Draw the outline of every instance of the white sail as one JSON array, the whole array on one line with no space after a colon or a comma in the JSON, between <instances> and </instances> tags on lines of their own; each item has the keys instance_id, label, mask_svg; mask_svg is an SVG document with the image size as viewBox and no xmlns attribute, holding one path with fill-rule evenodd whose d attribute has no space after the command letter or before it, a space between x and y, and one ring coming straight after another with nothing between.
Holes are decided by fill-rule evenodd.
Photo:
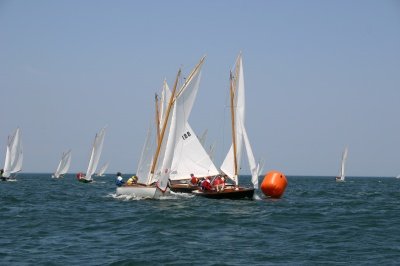
<instances>
[{"instance_id":1,"label":"white sail","mask_svg":"<svg viewBox=\"0 0 400 266\"><path fill-rule=\"evenodd\" d=\"M243 133L244 141L246 149L248 161L252 178L251 180L252 180L253 187L256 189L258 189L258 179L261 169L260 170L260 165L256 163L252 149L251 145L250 144L246 129L243 126Z\"/></svg>"},{"instance_id":2,"label":"white sail","mask_svg":"<svg viewBox=\"0 0 400 266\"><path fill-rule=\"evenodd\" d=\"M190 178L190 174L194 174L196 177L200 177L213 176L219 174L218 170L210 158L208 154L192 129L187 122L184 131L185 133L182 135L177 144L174 153L173 163L172 164L170 178L172 180L181 180Z\"/></svg>"},{"instance_id":3,"label":"white sail","mask_svg":"<svg viewBox=\"0 0 400 266\"><path fill-rule=\"evenodd\" d=\"M243 146L245 146L248 161L252 177L253 188L258 189L258 177L261 170L259 165L256 163L247 133L245 125L245 90L242 57L240 54L236 62L235 72L231 74L231 111L233 128L232 129L233 132L232 137L232 144L221 166L222 171L238 185L238 177L240 169L241 158L243 151ZM234 139L236 146L236 154L234 154Z\"/></svg>"},{"instance_id":4,"label":"white sail","mask_svg":"<svg viewBox=\"0 0 400 266\"><path fill-rule=\"evenodd\" d=\"M200 62L190 74L181 88L177 91L177 84L181 73L180 69L177 75L173 90L170 97L166 94L166 100L161 100L161 107L156 106L159 113L156 118L159 124L155 124L158 128L156 136L156 141L157 147L153 156L149 159L141 159L139 170L142 165L148 165L147 163L151 162L151 166L147 175L146 186L125 186L117 187L117 195L126 194L138 197L151 198L157 198L170 192L167 187L172 165L175 147L179 137L184 134L186 122L190 114L199 84L200 72L201 67L204 61L203 57ZM143 151L147 150L146 144ZM168 88L165 82L164 88Z\"/></svg>"},{"instance_id":5,"label":"white sail","mask_svg":"<svg viewBox=\"0 0 400 266\"><path fill-rule=\"evenodd\" d=\"M20 128L17 128L13 135L9 136L7 145L6 152L5 164L3 169L4 171L2 176L7 178L11 176L11 174L21 171L22 167L23 157L23 150L20 132Z\"/></svg>"},{"instance_id":6,"label":"white sail","mask_svg":"<svg viewBox=\"0 0 400 266\"><path fill-rule=\"evenodd\" d=\"M245 93L243 71L241 54L239 56L236 63L235 73L231 74L231 97L233 97L230 104L233 110L232 112L234 116L232 119L234 122L234 128L233 128L236 145L236 154L234 154L234 147L233 142L228 153L226 157L221 166L221 170L237 184L238 184L238 177L242 153L243 139L243 129L242 125L245 125ZM236 168L235 165L235 156L236 158Z\"/></svg>"},{"instance_id":7,"label":"white sail","mask_svg":"<svg viewBox=\"0 0 400 266\"><path fill-rule=\"evenodd\" d=\"M340 170L339 177L340 181L345 181L345 166L347 158L348 150L348 149L346 146L345 148L342 155L341 165Z\"/></svg>"},{"instance_id":8,"label":"white sail","mask_svg":"<svg viewBox=\"0 0 400 266\"><path fill-rule=\"evenodd\" d=\"M167 117L167 108L172 94L166 81L165 79L164 81L161 96L160 103L159 124L159 128L163 128L164 122ZM160 154L159 152L158 162L162 162L164 161L166 147L168 136L170 132L170 130L166 130L164 136L162 144L160 148ZM155 174L150 182L153 182L158 180L161 174L163 165L159 163L156 168L155 170ZM168 119L166 126L166 129L169 129L171 124L171 119ZM160 136L157 136L156 140L158 140ZM170 112L170 116L171 118L171 114Z\"/></svg>"},{"instance_id":9,"label":"white sail","mask_svg":"<svg viewBox=\"0 0 400 266\"><path fill-rule=\"evenodd\" d=\"M196 97L200 82L201 76L201 68L204 62L204 56L200 62L190 74L176 95L171 119L164 157L161 168L161 175L158 181L161 189L165 189L168 183L168 180L170 176L172 163L173 161L175 148L180 139L184 137L187 132L185 132L186 126Z\"/></svg>"},{"instance_id":10,"label":"white sail","mask_svg":"<svg viewBox=\"0 0 400 266\"><path fill-rule=\"evenodd\" d=\"M150 126L147 132L145 141L142 150L137 169L136 174L139 183L146 183L148 174L150 171L152 160L152 156L154 153L154 151L152 143L153 138L152 133L152 127Z\"/></svg>"},{"instance_id":11,"label":"white sail","mask_svg":"<svg viewBox=\"0 0 400 266\"><path fill-rule=\"evenodd\" d=\"M164 120L166 116L166 111L171 95L172 94L166 81L167 80L164 80L161 94L160 109L160 121L159 126L161 127L163 124Z\"/></svg>"},{"instance_id":12,"label":"white sail","mask_svg":"<svg viewBox=\"0 0 400 266\"><path fill-rule=\"evenodd\" d=\"M109 165L109 162L105 162L107 163L103 164L98 173L98 176L104 176L105 173Z\"/></svg>"},{"instance_id":13,"label":"white sail","mask_svg":"<svg viewBox=\"0 0 400 266\"><path fill-rule=\"evenodd\" d=\"M63 152L62 157L54 174L54 177L57 178L67 173L69 169L71 161L71 150L66 151L68 152Z\"/></svg>"},{"instance_id":14,"label":"white sail","mask_svg":"<svg viewBox=\"0 0 400 266\"><path fill-rule=\"evenodd\" d=\"M104 139L105 133L105 128L102 128L100 132L96 134L92 149L91 155L88 167L85 178L87 180L91 180L92 176L95 172L100 158L103 146Z\"/></svg>"}]
</instances>

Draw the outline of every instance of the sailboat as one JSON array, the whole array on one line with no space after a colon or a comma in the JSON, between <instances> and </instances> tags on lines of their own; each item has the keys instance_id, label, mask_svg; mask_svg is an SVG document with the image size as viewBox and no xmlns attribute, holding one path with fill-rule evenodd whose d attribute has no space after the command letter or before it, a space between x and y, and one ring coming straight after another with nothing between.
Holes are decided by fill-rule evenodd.
<instances>
[{"instance_id":1,"label":"sailboat","mask_svg":"<svg viewBox=\"0 0 400 266\"><path fill-rule=\"evenodd\" d=\"M230 74L230 106L231 116L232 138L232 144L221 166L221 170L232 184L226 184L224 189L219 191L215 190L197 190L193 191L194 194L205 197L218 199L222 198L237 199L253 199L255 188L258 188L258 176L260 172L260 166L256 163L250 143L245 126L245 92L242 59L241 53L239 55L236 61L235 72ZM245 148L250 169L251 170L253 187L247 187L239 186L239 178L238 180L241 159L243 148Z\"/></svg>"},{"instance_id":2,"label":"sailboat","mask_svg":"<svg viewBox=\"0 0 400 266\"><path fill-rule=\"evenodd\" d=\"M155 151L149 149L149 144L152 140L150 131L146 138L145 144L143 148L137 172L138 182L132 185L124 185L116 188L116 195L125 195L134 196L138 198L147 198L156 199L170 193L168 186L169 179L171 174L171 168L175 154L177 144L180 138L184 138L188 136L185 125L192 108L195 98L201 75L201 68L205 60L204 56L185 80L182 86L178 89L178 81L181 74L181 70L179 70L170 96L165 98L165 103L162 110L158 110L157 97L156 98L156 121L155 125L157 129L155 144Z\"/></svg>"},{"instance_id":3,"label":"sailboat","mask_svg":"<svg viewBox=\"0 0 400 266\"><path fill-rule=\"evenodd\" d=\"M71 150L66 151L68 152L63 152L62 155L61 159L55 172L52 177L55 178L59 178L64 176L68 171L70 166L71 160Z\"/></svg>"},{"instance_id":4,"label":"sailboat","mask_svg":"<svg viewBox=\"0 0 400 266\"><path fill-rule=\"evenodd\" d=\"M87 183L91 182L93 181L92 176L95 172L101 155L104 141L105 133L105 128L102 128L99 133L96 134L95 139L93 144L90 158L89 163L86 174L80 173L77 174L77 178L80 182Z\"/></svg>"},{"instance_id":5,"label":"sailboat","mask_svg":"<svg viewBox=\"0 0 400 266\"><path fill-rule=\"evenodd\" d=\"M207 131L206 130L201 139L199 139L188 122L190 112L189 114L186 106L185 109L181 108L183 110L178 111L186 114L176 123L181 123L183 131L183 133L177 142L174 151L173 161L172 162L170 176L170 184L169 184L171 191L176 192L190 193L198 188L197 184L192 184L190 181L192 175L198 178L203 178L220 174L216 166L215 166L206 150L204 148L202 143L205 139ZM192 91L192 97L195 98L199 87L197 84ZM164 84L164 88L169 91L168 85Z\"/></svg>"},{"instance_id":6,"label":"sailboat","mask_svg":"<svg viewBox=\"0 0 400 266\"><path fill-rule=\"evenodd\" d=\"M102 166L97 174L97 176L104 176L105 172L107 169L109 165L109 162L106 162L106 163L102 165Z\"/></svg>"},{"instance_id":7,"label":"sailboat","mask_svg":"<svg viewBox=\"0 0 400 266\"><path fill-rule=\"evenodd\" d=\"M8 181L14 179L17 172L21 171L22 167L23 157L23 150L21 138L20 128L17 128L15 132L10 136L8 138L4 168L0 170L1 176L1 181Z\"/></svg>"},{"instance_id":8,"label":"sailboat","mask_svg":"<svg viewBox=\"0 0 400 266\"><path fill-rule=\"evenodd\" d=\"M345 147L344 151L343 151L340 170L339 176L336 177L336 181L339 182L344 182L345 180L345 164L347 159L348 149L349 148Z\"/></svg>"}]
</instances>

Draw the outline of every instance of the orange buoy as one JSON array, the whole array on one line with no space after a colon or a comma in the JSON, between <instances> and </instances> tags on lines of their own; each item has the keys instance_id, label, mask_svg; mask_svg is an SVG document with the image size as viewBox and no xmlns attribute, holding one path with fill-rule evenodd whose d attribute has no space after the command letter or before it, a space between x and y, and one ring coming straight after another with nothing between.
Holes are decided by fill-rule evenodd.
<instances>
[{"instance_id":1,"label":"orange buoy","mask_svg":"<svg viewBox=\"0 0 400 266\"><path fill-rule=\"evenodd\" d=\"M261 189L263 193L267 196L269 196L275 198L279 198L282 196L287 185L287 180L285 176L285 175L280 172L276 171L272 171L268 173L265 176L261 185Z\"/></svg>"}]
</instances>

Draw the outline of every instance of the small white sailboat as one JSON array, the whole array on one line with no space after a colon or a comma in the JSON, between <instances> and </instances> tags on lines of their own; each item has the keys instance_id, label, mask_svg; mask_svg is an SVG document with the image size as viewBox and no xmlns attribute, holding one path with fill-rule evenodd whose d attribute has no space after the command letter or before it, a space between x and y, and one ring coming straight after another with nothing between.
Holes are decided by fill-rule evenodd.
<instances>
[{"instance_id":1,"label":"small white sailboat","mask_svg":"<svg viewBox=\"0 0 400 266\"><path fill-rule=\"evenodd\" d=\"M245 91L243 70L242 57L240 53L235 64L235 72L230 74L230 103L232 139L232 144L221 166L222 171L233 183L233 185L225 185L225 187L222 191L210 190L197 190L193 192L194 194L210 198L214 198L218 199L223 198L236 199L253 198L254 192L258 187L258 178L260 171L260 166L256 163L245 126ZM253 187L247 187L239 186L239 182L238 178L239 174L241 158L243 152L245 147L252 178Z\"/></svg>"},{"instance_id":2,"label":"small white sailboat","mask_svg":"<svg viewBox=\"0 0 400 266\"><path fill-rule=\"evenodd\" d=\"M348 150L348 149L346 146L345 148L342 155L341 165L340 169L339 176L336 177L336 181L339 182L344 182L345 180L345 166L347 158Z\"/></svg>"},{"instance_id":3,"label":"small white sailboat","mask_svg":"<svg viewBox=\"0 0 400 266\"><path fill-rule=\"evenodd\" d=\"M97 168L100 158L102 151L104 141L105 133L105 128L102 128L99 133L96 134L95 139L93 144L90 158L89 163L86 174L80 173L77 174L77 177L80 182L88 183L93 181L92 176L95 172Z\"/></svg>"},{"instance_id":4,"label":"small white sailboat","mask_svg":"<svg viewBox=\"0 0 400 266\"><path fill-rule=\"evenodd\" d=\"M0 170L1 174L1 180L6 181L11 180L15 178L15 174L21 171L22 167L23 157L23 150L21 138L20 128L17 128L15 132L10 136L8 138L4 168Z\"/></svg>"},{"instance_id":5,"label":"small white sailboat","mask_svg":"<svg viewBox=\"0 0 400 266\"><path fill-rule=\"evenodd\" d=\"M55 172L52 177L54 178L58 178L62 177L68 172L71 162L71 150L66 151L68 152L63 152L61 159Z\"/></svg>"},{"instance_id":6,"label":"small white sailboat","mask_svg":"<svg viewBox=\"0 0 400 266\"><path fill-rule=\"evenodd\" d=\"M181 74L181 70L179 70L170 96L161 100L164 102L160 111L156 96L156 121L155 125L157 129L156 140L156 147L155 151L149 150L150 133L148 134L137 171L138 183L117 187L116 192L117 195L123 195L134 196L138 198L148 198L155 199L169 194L168 181L170 177L175 149L180 138L187 136L187 132L185 132L185 122L191 111L195 98L201 75L201 68L204 62L204 56L186 79L183 85L178 89L178 81ZM184 107L185 112L181 112Z\"/></svg>"},{"instance_id":7,"label":"small white sailboat","mask_svg":"<svg viewBox=\"0 0 400 266\"><path fill-rule=\"evenodd\" d=\"M105 162L107 163L104 163L97 174L97 176L104 176L105 173L108 168L109 164L109 162Z\"/></svg>"}]
</instances>

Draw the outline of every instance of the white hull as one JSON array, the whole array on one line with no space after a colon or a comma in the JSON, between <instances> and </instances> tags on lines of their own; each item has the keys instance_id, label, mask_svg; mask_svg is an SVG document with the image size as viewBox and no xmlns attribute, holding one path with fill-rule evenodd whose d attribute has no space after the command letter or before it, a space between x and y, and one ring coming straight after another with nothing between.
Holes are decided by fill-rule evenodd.
<instances>
[{"instance_id":1,"label":"white hull","mask_svg":"<svg viewBox=\"0 0 400 266\"><path fill-rule=\"evenodd\" d=\"M116 192L117 196L121 195L132 196L138 198L158 199L162 196L166 196L170 194L170 192L169 188L164 192L161 191L161 190L154 186L120 186L122 187L117 187Z\"/></svg>"}]
</instances>

